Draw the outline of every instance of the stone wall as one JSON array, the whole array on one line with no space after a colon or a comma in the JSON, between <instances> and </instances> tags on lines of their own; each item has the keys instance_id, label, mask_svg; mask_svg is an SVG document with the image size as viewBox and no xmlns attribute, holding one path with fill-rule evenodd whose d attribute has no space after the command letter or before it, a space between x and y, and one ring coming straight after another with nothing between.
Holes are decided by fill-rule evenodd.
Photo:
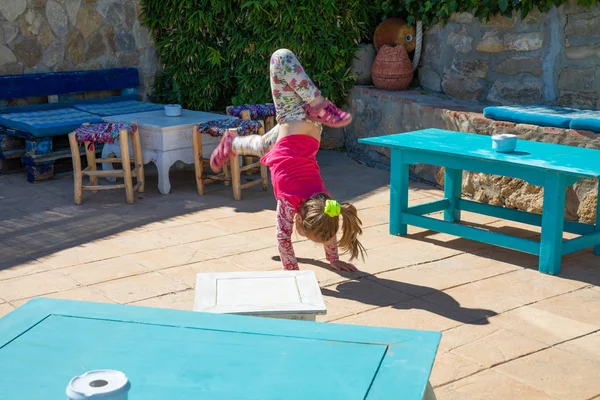
<instances>
[{"instance_id":1,"label":"stone wall","mask_svg":"<svg viewBox=\"0 0 600 400\"><path fill-rule=\"evenodd\" d=\"M544 127L500 121L494 121L483 117L481 104L456 101L441 95L425 95L418 91L387 92L364 86L356 86L350 96L349 106L355 121L345 129L346 137L345 143L350 156L372 166L389 168L389 149L358 144L358 139L368 137L392 134L427 128L436 128L487 135L502 133L515 134L521 139L600 149L600 135L593 132ZM463 181L463 193L481 202L514 208L536 213L541 213L543 201L543 189L526 183L521 180L475 173L465 173ZM578 220L589 223L595 221L595 210L597 199L597 184L590 179L579 183L568 189L565 216L568 220ZM413 178L443 186L443 172L441 168L423 165L413 165L410 170Z\"/></svg>"},{"instance_id":2,"label":"stone wall","mask_svg":"<svg viewBox=\"0 0 600 400\"><path fill-rule=\"evenodd\" d=\"M158 58L149 30L140 25L139 17L141 10L138 0L0 0L0 75L114 68L119 67L137 67L140 72L140 93L147 94L158 66Z\"/></svg>"},{"instance_id":3,"label":"stone wall","mask_svg":"<svg viewBox=\"0 0 600 400\"><path fill-rule=\"evenodd\" d=\"M437 92L441 92L461 100L508 104L557 103L561 105L574 105L595 108L600 107L600 4L590 8L577 6L575 0L570 3L551 10L547 13L533 12L523 20L519 18L495 17L485 24L467 13L454 15L446 26L436 25L424 33L424 47L419 75L422 87Z\"/></svg>"}]
</instances>

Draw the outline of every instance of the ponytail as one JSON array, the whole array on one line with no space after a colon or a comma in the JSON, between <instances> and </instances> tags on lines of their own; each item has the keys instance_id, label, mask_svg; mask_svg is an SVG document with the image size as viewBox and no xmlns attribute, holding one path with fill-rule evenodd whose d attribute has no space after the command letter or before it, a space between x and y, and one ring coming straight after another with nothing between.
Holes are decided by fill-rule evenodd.
<instances>
[{"instance_id":1,"label":"ponytail","mask_svg":"<svg viewBox=\"0 0 600 400\"><path fill-rule=\"evenodd\" d=\"M341 203L342 229L342 236L338 243L338 247L342 249L345 253L349 253L351 257L350 262L360 256L364 260L366 254L366 250L357 237L362 234L362 223L357 214L357 209L351 203Z\"/></svg>"}]
</instances>

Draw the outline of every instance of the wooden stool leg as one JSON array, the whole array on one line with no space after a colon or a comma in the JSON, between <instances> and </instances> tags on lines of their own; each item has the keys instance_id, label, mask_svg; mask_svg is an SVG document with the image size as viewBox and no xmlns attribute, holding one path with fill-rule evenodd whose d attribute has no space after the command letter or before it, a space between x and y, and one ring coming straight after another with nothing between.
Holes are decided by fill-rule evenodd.
<instances>
[{"instance_id":1,"label":"wooden stool leg","mask_svg":"<svg viewBox=\"0 0 600 400\"><path fill-rule=\"evenodd\" d=\"M75 132L68 135L72 157L73 170L74 180L74 199L75 203L79 205L82 204L82 175L81 162L80 158L79 147L75 136Z\"/></svg>"},{"instance_id":2,"label":"wooden stool leg","mask_svg":"<svg viewBox=\"0 0 600 400\"><path fill-rule=\"evenodd\" d=\"M251 120L250 110L245 110L241 112L241 119L246 120ZM249 165L253 163L253 157L251 156L246 156L244 157L243 158L243 165ZM252 171L248 169L245 173L246 176L252 175Z\"/></svg>"},{"instance_id":3,"label":"wooden stool leg","mask_svg":"<svg viewBox=\"0 0 600 400\"><path fill-rule=\"evenodd\" d=\"M197 126L193 126L193 133L192 137L194 158L194 162L196 178L197 190L199 195L205 195L205 188L203 172L203 166L202 141L200 132L198 130Z\"/></svg>"},{"instance_id":4,"label":"wooden stool leg","mask_svg":"<svg viewBox=\"0 0 600 400\"><path fill-rule=\"evenodd\" d=\"M83 142L86 154L87 163L91 171L96 171L97 169L95 149L95 144L91 142ZM90 176L89 179L90 185L98 186L98 176ZM91 192L93 193L97 193L97 189Z\"/></svg>"},{"instance_id":5,"label":"wooden stool leg","mask_svg":"<svg viewBox=\"0 0 600 400\"><path fill-rule=\"evenodd\" d=\"M260 169L262 183L262 187L264 191L268 190L268 170L266 165L261 164Z\"/></svg>"},{"instance_id":6,"label":"wooden stool leg","mask_svg":"<svg viewBox=\"0 0 600 400\"><path fill-rule=\"evenodd\" d=\"M121 152L122 167L124 172L124 181L126 194L127 204L134 204L134 199L132 179L131 168L131 162L129 153L128 134L128 130L120 130L119 137Z\"/></svg>"},{"instance_id":7,"label":"wooden stool leg","mask_svg":"<svg viewBox=\"0 0 600 400\"><path fill-rule=\"evenodd\" d=\"M139 133L139 129L137 129L131 133L132 137L132 141L134 157L135 168L137 177L138 188L138 192L143 193L145 189L145 177L142 151Z\"/></svg>"},{"instance_id":8,"label":"wooden stool leg","mask_svg":"<svg viewBox=\"0 0 600 400\"><path fill-rule=\"evenodd\" d=\"M230 155L231 176L231 180L233 189L234 200L241 200L241 175L239 169L240 168L239 163L239 157L236 155Z\"/></svg>"}]
</instances>

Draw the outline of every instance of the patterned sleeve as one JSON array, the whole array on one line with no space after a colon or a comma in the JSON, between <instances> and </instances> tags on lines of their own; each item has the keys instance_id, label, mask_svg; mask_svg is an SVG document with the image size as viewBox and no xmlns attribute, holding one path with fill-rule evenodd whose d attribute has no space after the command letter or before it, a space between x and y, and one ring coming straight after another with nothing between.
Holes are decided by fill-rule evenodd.
<instances>
[{"instance_id":1,"label":"patterned sleeve","mask_svg":"<svg viewBox=\"0 0 600 400\"><path fill-rule=\"evenodd\" d=\"M324 244L324 248L326 256L326 259L331 263L339 260L338 250L337 243L337 235L336 235L328 242Z\"/></svg>"},{"instance_id":2,"label":"patterned sleeve","mask_svg":"<svg viewBox=\"0 0 600 400\"><path fill-rule=\"evenodd\" d=\"M278 199L277 203L276 218L276 233L279 251L284 270L299 270L294 252L291 239L293 228L293 222L296 211L292 205L287 201L283 199Z\"/></svg>"}]
</instances>

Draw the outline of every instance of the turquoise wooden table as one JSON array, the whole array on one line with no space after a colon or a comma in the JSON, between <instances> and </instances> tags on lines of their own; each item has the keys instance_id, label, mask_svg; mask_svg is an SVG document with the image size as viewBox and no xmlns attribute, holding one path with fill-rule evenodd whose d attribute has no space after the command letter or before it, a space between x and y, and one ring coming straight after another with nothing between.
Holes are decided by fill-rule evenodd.
<instances>
[{"instance_id":1,"label":"turquoise wooden table","mask_svg":"<svg viewBox=\"0 0 600 400\"><path fill-rule=\"evenodd\" d=\"M394 235L407 235L407 224L533 254L539 256L539 271L550 274L560 273L561 256L593 246L596 255L600 255L600 211L597 206L596 225L564 221L566 187L584 179L600 177L600 150L519 140L515 152L503 154L493 151L491 137L487 136L434 129L364 139L360 139L359 143L391 148L390 187L390 233ZM543 212L541 216L536 214L474 202L461 198L462 170L523 179L531 184L544 187ZM419 163L445 167L444 184L444 199L408 208L409 165ZM459 224L462 210L534 225L541 226L541 241L535 241ZM438 220L424 215L444 210L444 220ZM563 242L563 231L580 235L573 239Z\"/></svg>"},{"instance_id":2,"label":"turquoise wooden table","mask_svg":"<svg viewBox=\"0 0 600 400\"><path fill-rule=\"evenodd\" d=\"M387 399L402 400L421 399L425 391L441 334L434 332L342 325L183 311L49 299L35 299L0 319L0 399L64 399L66 386L72 377L93 369L114 369L124 372L131 382L130 400L201 399L205 400L280 399Z\"/></svg>"}]
</instances>

